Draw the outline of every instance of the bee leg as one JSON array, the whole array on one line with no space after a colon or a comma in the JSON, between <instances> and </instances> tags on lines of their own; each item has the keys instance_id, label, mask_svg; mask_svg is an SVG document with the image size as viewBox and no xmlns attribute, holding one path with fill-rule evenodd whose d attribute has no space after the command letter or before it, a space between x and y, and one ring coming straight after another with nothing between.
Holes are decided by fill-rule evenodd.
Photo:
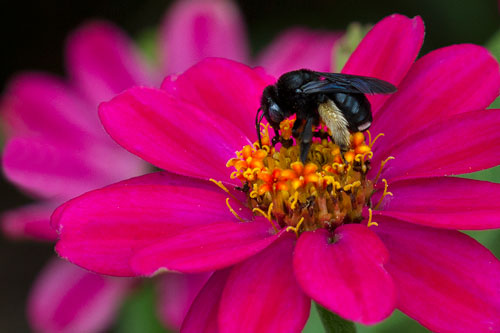
<instances>
[{"instance_id":1,"label":"bee leg","mask_svg":"<svg viewBox=\"0 0 500 333\"><path fill-rule=\"evenodd\" d=\"M314 118L307 118L301 137L300 144L300 158L301 162L305 164L306 159L312 143L313 133L312 129Z\"/></svg>"},{"instance_id":2,"label":"bee leg","mask_svg":"<svg viewBox=\"0 0 500 333\"><path fill-rule=\"evenodd\" d=\"M278 129L279 126L273 126L272 124L273 129L275 133L275 135L272 140L272 146L274 147L277 143L281 141L281 136Z\"/></svg>"},{"instance_id":3,"label":"bee leg","mask_svg":"<svg viewBox=\"0 0 500 333\"><path fill-rule=\"evenodd\" d=\"M257 135L259 144L259 147L262 148L261 136L260 129L260 125L265 114L262 110L262 108L259 108L257 111L256 118L255 122ZM262 115L261 115L259 119L259 113L262 112Z\"/></svg>"},{"instance_id":4,"label":"bee leg","mask_svg":"<svg viewBox=\"0 0 500 333\"><path fill-rule=\"evenodd\" d=\"M348 150L348 148L344 146L340 146L340 156L343 164L346 164L346 159L345 161L344 155Z\"/></svg>"},{"instance_id":5,"label":"bee leg","mask_svg":"<svg viewBox=\"0 0 500 333\"><path fill-rule=\"evenodd\" d=\"M303 120L298 118L297 118L294 123L294 125L292 128L292 135L295 139L299 138L300 134L301 133L299 133L303 123Z\"/></svg>"}]
</instances>

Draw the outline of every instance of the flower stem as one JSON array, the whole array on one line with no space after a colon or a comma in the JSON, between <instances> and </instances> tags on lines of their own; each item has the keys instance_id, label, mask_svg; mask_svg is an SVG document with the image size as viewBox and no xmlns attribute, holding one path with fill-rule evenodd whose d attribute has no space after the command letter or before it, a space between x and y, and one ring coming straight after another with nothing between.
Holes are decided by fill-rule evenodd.
<instances>
[{"instance_id":1,"label":"flower stem","mask_svg":"<svg viewBox=\"0 0 500 333\"><path fill-rule=\"evenodd\" d=\"M356 329L354 323L344 319L337 315L331 312L319 305L319 304L315 303L316 306L323 325L326 333L355 333Z\"/></svg>"}]
</instances>

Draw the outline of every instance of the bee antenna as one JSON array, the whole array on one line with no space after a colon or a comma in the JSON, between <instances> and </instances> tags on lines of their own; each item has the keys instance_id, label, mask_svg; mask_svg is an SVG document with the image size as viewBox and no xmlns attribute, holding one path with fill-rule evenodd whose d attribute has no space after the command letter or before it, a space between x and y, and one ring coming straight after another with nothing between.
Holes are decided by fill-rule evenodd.
<instances>
[{"instance_id":1,"label":"bee antenna","mask_svg":"<svg viewBox=\"0 0 500 333\"><path fill-rule=\"evenodd\" d=\"M256 119L256 128L258 139L259 144L259 148L262 148L261 138L260 129L260 124L264 116L264 113L261 107L257 110ZM262 113L262 114L259 119L259 113Z\"/></svg>"}]
</instances>

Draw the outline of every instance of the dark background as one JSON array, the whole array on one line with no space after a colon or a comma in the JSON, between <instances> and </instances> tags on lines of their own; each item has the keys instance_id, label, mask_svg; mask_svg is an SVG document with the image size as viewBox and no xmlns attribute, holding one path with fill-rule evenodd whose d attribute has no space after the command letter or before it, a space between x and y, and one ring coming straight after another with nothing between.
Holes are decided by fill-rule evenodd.
<instances>
[{"instance_id":1,"label":"dark background","mask_svg":"<svg viewBox=\"0 0 500 333\"><path fill-rule=\"evenodd\" d=\"M422 16L426 26L426 35L423 52L454 43L471 43L484 44L500 26L498 2L494 0L483 1L471 0L430 0L408 1L391 0L379 1L307 1L293 0L283 1L255 0L238 2L246 22L252 52L255 53L268 43L281 30L293 25L302 25L317 28L336 30L344 29L349 22L374 23L391 13L401 13L411 17L417 15ZM3 2L0 12L0 38L1 44L0 89L4 90L7 80L15 73L22 70L42 70L64 75L63 49L66 35L80 24L91 18L101 18L113 21L135 38L143 31L154 28L161 20L169 3L158 0L92 0L86 1L46 0L42 1L13 1ZM24 312L25 301L29 288L37 273L53 253L53 247L49 244L8 240L0 235L0 287L2 291L0 299L0 332L20 332L29 331ZM0 212L27 203L30 199L0 178Z\"/></svg>"}]
</instances>

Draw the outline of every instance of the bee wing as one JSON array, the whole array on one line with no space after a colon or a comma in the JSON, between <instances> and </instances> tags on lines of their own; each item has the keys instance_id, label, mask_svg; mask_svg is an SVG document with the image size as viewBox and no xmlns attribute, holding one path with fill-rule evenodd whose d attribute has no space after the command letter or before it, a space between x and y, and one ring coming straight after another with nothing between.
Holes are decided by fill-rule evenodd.
<instances>
[{"instance_id":1,"label":"bee wing","mask_svg":"<svg viewBox=\"0 0 500 333\"><path fill-rule=\"evenodd\" d=\"M389 94L397 91L396 87L390 83L376 78L346 74L336 73L313 72L318 76L318 79L305 84L299 88L303 94L328 93L354 93L377 94Z\"/></svg>"}]
</instances>

